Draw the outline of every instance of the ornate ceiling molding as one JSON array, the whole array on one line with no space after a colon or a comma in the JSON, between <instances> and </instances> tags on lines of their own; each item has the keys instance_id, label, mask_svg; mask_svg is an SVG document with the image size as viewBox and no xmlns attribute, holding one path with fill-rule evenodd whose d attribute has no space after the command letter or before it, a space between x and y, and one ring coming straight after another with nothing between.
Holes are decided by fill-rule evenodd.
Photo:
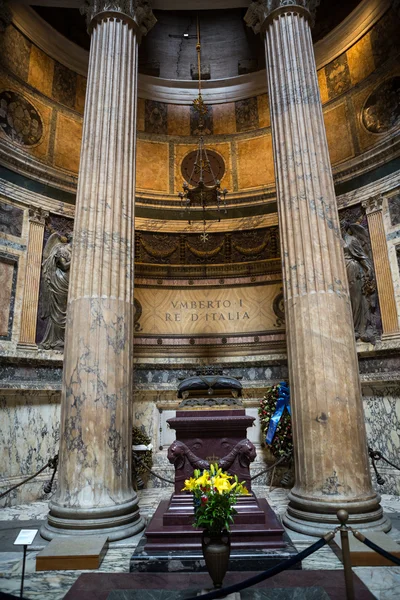
<instances>
[{"instance_id":1,"label":"ornate ceiling molding","mask_svg":"<svg viewBox=\"0 0 400 600\"><path fill-rule=\"evenodd\" d=\"M47 54L62 64L83 76L87 75L89 53L68 40L49 25L30 7L20 4L12 4L13 22L29 39ZM363 0L343 22L315 45L315 56L318 69L323 67L350 47L372 27L390 7L392 0ZM267 89L265 70L257 73L219 80L203 81L203 96L206 103L213 104L232 102L265 93ZM170 80L139 74L138 89L138 97L176 104L191 104L197 91L196 81Z\"/></svg>"}]
</instances>

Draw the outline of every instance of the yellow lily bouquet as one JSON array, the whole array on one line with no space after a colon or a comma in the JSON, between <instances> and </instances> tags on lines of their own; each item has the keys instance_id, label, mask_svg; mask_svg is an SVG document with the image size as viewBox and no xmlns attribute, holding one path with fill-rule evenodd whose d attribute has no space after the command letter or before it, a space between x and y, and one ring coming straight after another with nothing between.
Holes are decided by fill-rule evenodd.
<instances>
[{"instance_id":1,"label":"yellow lily bouquet","mask_svg":"<svg viewBox=\"0 0 400 600\"><path fill-rule=\"evenodd\" d=\"M199 470L194 470L194 476L185 481L185 485L182 491L187 491L193 493L194 511L194 522L193 526L197 528L202 528L213 534L218 534L225 530L229 531L230 524L234 521L233 517L237 512L234 507L238 497L242 495L250 495L243 482L239 483L237 476L232 476L218 468L217 464L212 464L209 471L205 469L202 474Z\"/></svg>"}]
</instances>

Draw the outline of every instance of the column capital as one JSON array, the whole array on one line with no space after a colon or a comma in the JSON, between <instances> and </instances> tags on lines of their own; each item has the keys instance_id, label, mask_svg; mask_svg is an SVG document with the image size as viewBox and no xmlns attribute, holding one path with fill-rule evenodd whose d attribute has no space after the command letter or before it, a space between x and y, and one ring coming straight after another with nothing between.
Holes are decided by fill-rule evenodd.
<instances>
[{"instance_id":1,"label":"column capital","mask_svg":"<svg viewBox=\"0 0 400 600\"><path fill-rule=\"evenodd\" d=\"M308 17L312 25L314 25L316 9L320 3L320 0L254 0L250 5L245 15L244 19L248 27L251 27L256 34L266 29L269 21L283 13L298 13Z\"/></svg>"},{"instance_id":2,"label":"column capital","mask_svg":"<svg viewBox=\"0 0 400 600\"><path fill-rule=\"evenodd\" d=\"M377 212L381 212L383 207L383 203L384 197L380 194L377 195L372 197L362 202L362 206L364 209L367 215Z\"/></svg>"},{"instance_id":3,"label":"column capital","mask_svg":"<svg viewBox=\"0 0 400 600\"><path fill-rule=\"evenodd\" d=\"M152 11L150 4L148 0L84 0L84 4L80 9L81 14L86 15L86 19L90 34L95 22L110 18L116 18L124 21L136 27L141 36L146 35L153 27L157 21Z\"/></svg>"},{"instance_id":4,"label":"column capital","mask_svg":"<svg viewBox=\"0 0 400 600\"><path fill-rule=\"evenodd\" d=\"M29 208L29 222L38 224L43 226L44 228L46 221L46 220L49 216L49 212L44 210L41 207L31 206Z\"/></svg>"}]
</instances>

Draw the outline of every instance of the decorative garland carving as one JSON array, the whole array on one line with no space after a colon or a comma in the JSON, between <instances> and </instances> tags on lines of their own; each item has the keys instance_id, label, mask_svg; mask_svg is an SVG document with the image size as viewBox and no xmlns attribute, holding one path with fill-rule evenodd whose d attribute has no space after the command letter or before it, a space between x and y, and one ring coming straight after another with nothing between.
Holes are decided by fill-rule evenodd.
<instances>
[{"instance_id":1,"label":"decorative garland carving","mask_svg":"<svg viewBox=\"0 0 400 600\"><path fill-rule=\"evenodd\" d=\"M250 231L240 231L232 233L212 233L205 247L197 244L197 235L136 232L135 240L135 263L151 263L155 261L170 264L190 264L211 262L215 263L230 263L256 261L268 259L274 259L279 257L279 234L277 226L266 228Z\"/></svg>"},{"instance_id":2,"label":"decorative garland carving","mask_svg":"<svg viewBox=\"0 0 400 600\"><path fill-rule=\"evenodd\" d=\"M142 238L144 237L140 237L140 242L142 246L147 253L154 258L161 259L165 259L169 257L177 250L179 246L179 241L171 248L164 249L158 250L146 243L146 241Z\"/></svg>"},{"instance_id":3,"label":"decorative garland carving","mask_svg":"<svg viewBox=\"0 0 400 600\"><path fill-rule=\"evenodd\" d=\"M246 248L234 242L232 244L233 248L241 254L245 256L251 256L260 254L266 247L267 245L267 240L264 240L259 246L252 248Z\"/></svg>"},{"instance_id":4,"label":"decorative garland carving","mask_svg":"<svg viewBox=\"0 0 400 600\"><path fill-rule=\"evenodd\" d=\"M196 249L187 242L186 241L186 246L188 250L198 258L203 259L209 259L214 257L218 255L223 249L225 244L225 239L221 244L212 250L208 251L204 251Z\"/></svg>"}]
</instances>

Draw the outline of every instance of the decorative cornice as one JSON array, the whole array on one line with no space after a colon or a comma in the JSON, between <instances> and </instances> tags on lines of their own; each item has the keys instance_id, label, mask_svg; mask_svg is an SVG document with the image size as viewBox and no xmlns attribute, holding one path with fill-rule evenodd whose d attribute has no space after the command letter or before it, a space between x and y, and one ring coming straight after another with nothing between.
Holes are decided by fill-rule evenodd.
<instances>
[{"instance_id":1,"label":"decorative cornice","mask_svg":"<svg viewBox=\"0 0 400 600\"><path fill-rule=\"evenodd\" d=\"M135 25L142 36L147 34L157 21L153 13L148 0L85 0L80 12L86 16L87 24L90 32L94 23L105 19L114 18L122 20Z\"/></svg>"},{"instance_id":2,"label":"decorative cornice","mask_svg":"<svg viewBox=\"0 0 400 600\"><path fill-rule=\"evenodd\" d=\"M383 207L383 202L384 198L383 195L379 194L377 195L372 197L367 199L367 200L362 201L362 206L364 209L367 215L369 215L376 212L381 212Z\"/></svg>"},{"instance_id":3,"label":"decorative cornice","mask_svg":"<svg viewBox=\"0 0 400 600\"><path fill-rule=\"evenodd\" d=\"M29 209L29 222L37 224L43 227L45 226L46 222L46 220L49 216L49 212L44 210L40 207L34 206L30 206Z\"/></svg>"},{"instance_id":4,"label":"decorative cornice","mask_svg":"<svg viewBox=\"0 0 400 600\"><path fill-rule=\"evenodd\" d=\"M13 21L17 28L36 45L47 54L70 69L86 77L87 75L89 53L64 37L43 20L31 7L15 3L12 5ZM315 58L318 70L344 52L366 34L390 7L392 0L362 0L358 6L333 30L315 44ZM267 82L265 70L250 74L218 80L203 81L203 100L208 104L232 102L256 96L267 92ZM164 79L151 76L139 74L138 83L138 97L174 104L191 105L198 84L194 81Z\"/></svg>"},{"instance_id":5,"label":"decorative cornice","mask_svg":"<svg viewBox=\"0 0 400 600\"><path fill-rule=\"evenodd\" d=\"M315 20L316 8L320 4L320 0L254 0L250 5L245 15L244 19L248 27L251 27L256 35L267 28L268 22L281 14L297 12L308 17L313 25Z\"/></svg>"}]
</instances>

